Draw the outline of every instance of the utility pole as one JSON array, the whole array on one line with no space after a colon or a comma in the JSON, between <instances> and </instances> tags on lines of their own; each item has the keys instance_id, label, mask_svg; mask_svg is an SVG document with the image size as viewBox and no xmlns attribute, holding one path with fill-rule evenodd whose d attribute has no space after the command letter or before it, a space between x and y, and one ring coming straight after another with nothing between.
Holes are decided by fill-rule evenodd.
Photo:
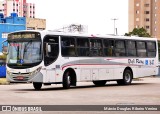
<instances>
[{"instance_id":1,"label":"utility pole","mask_svg":"<svg viewBox=\"0 0 160 114\"><path fill-rule=\"evenodd\" d=\"M117 20L119 19L116 18L112 18L114 19L110 19L114 21L114 35L117 35L117 30L115 26L116 19Z\"/></svg>"}]
</instances>

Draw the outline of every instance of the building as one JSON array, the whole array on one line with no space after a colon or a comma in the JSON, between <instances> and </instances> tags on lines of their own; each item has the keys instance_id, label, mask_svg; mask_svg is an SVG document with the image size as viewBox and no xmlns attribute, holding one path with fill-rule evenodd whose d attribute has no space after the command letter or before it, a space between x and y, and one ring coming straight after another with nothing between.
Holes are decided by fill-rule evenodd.
<instances>
[{"instance_id":1,"label":"building","mask_svg":"<svg viewBox=\"0 0 160 114\"><path fill-rule=\"evenodd\" d=\"M0 52L2 52L2 42L6 40L8 33L20 30L25 30L26 28L26 18L24 17L18 17L18 15L14 13L12 13L11 16L4 18L3 14L0 14Z\"/></svg>"},{"instance_id":2,"label":"building","mask_svg":"<svg viewBox=\"0 0 160 114\"><path fill-rule=\"evenodd\" d=\"M45 30L46 28L46 19L32 18L26 18L26 29L29 30Z\"/></svg>"},{"instance_id":3,"label":"building","mask_svg":"<svg viewBox=\"0 0 160 114\"><path fill-rule=\"evenodd\" d=\"M5 3L2 1L0 1L0 13L3 13L4 9L3 4Z\"/></svg>"},{"instance_id":4,"label":"building","mask_svg":"<svg viewBox=\"0 0 160 114\"><path fill-rule=\"evenodd\" d=\"M141 27L145 28L152 37L157 37L160 41L160 0L129 0L129 32L133 30L135 28L139 28Z\"/></svg>"},{"instance_id":5,"label":"building","mask_svg":"<svg viewBox=\"0 0 160 114\"><path fill-rule=\"evenodd\" d=\"M35 4L33 3L27 3L26 0L5 0L1 2L0 3L0 12L4 14L5 18L6 17L10 16L10 13L17 13L18 15L18 17L26 17L35 18Z\"/></svg>"}]
</instances>

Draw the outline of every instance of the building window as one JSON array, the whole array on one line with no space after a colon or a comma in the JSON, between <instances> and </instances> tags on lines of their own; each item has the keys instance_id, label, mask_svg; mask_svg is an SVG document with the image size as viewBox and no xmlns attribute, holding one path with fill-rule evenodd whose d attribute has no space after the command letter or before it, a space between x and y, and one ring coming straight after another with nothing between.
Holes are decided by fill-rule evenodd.
<instances>
[{"instance_id":1,"label":"building window","mask_svg":"<svg viewBox=\"0 0 160 114\"><path fill-rule=\"evenodd\" d=\"M13 12L15 12L15 9L13 9Z\"/></svg>"},{"instance_id":2,"label":"building window","mask_svg":"<svg viewBox=\"0 0 160 114\"><path fill-rule=\"evenodd\" d=\"M139 18L136 18L136 21L139 21Z\"/></svg>"},{"instance_id":3,"label":"building window","mask_svg":"<svg viewBox=\"0 0 160 114\"><path fill-rule=\"evenodd\" d=\"M155 7L155 11L157 8L158 7Z\"/></svg>"},{"instance_id":4,"label":"building window","mask_svg":"<svg viewBox=\"0 0 160 114\"><path fill-rule=\"evenodd\" d=\"M136 28L139 28L139 25L136 25Z\"/></svg>"},{"instance_id":5,"label":"building window","mask_svg":"<svg viewBox=\"0 0 160 114\"><path fill-rule=\"evenodd\" d=\"M137 8L139 5L139 3L136 3Z\"/></svg>"},{"instance_id":6,"label":"building window","mask_svg":"<svg viewBox=\"0 0 160 114\"><path fill-rule=\"evenodd\" d=\"M139 10L136 10L136 14L139 14Z\"/></svg>"},{"instance_id":7,"label":"building window","mask_svg":"<svg viewBox=\"0 0 160 114\"><path fill-rule=\"evenodd\" d=\"M157 15L158 14L155 14L155 18Z\"/></svg>"},{"instance_id":8,"label":"building window","mask_svg":"<svg viewBox=\"0 0 160 114\"><path fill-rule=\"evenodd\" d=\"M155 33L157 30L155 26L155 28Z\"/></svg>"},{"instance_id":9,"label":"building window","mask_svg":"<svg viewBox=\"0 0 160 114\"><path fill-rule=\"evenodd\" d=\"M23 5L23 8L27 8L27 6L25 5Z\"/></svg>"},{"instance_id":10,"label":"building window","mask_svg":"<svg viewBox=\"0 0 160 114\"><path fill-rule=\"evenodd\" d=\"M157 2L157 0L154 1Z\"/></svg>"},{"instance_id":11,"label":"building window","mask_svg":"<svg viewBox=\"0 0 160 114\"><path fill-rule=\"evenodd\" d=\"M7 38L8 34L9 33L4 33L6 32L2 33L2 38Z\"/></svg>"},{"instance_id":12,"label":"building window","mask_svg":"<svg viewBox=\"0 0 160 114\"><path fill-rule=\"evenodd\" d=\"M155 21L155 25L157 22L158 21Z\"/></svg>"},{"instance_id":13,"label":"building window","mask_svg":"<svg viewBox=\"0 0 160 114\"><path fill-rule=\"evenodd\" d=\"M18 4L15 5L18 6Z\"/></svg>"},{"instance_id":14,"label":"building window","mask_svg":"<svg viewBox=\"0 0 160 114\"><path fill-rule=\"evenodd\" d=\"M149 11L145 11L145 14L149 14L150 12Z\"/></svg>"},{"instance_id":15,"label":"building window","mask_svg":"<svg viewBox=\"0 0 160 114\"><path fill-rule=\"evenodd\" d=\"M147 26L146 25L146 29L149 29L151 27Z\"/></svg>"},{"instance_id":16,"label":"building window","mask_svg":"<svg viewBox=\"0 0 160 114\"><path fill-rule=\"evenodd\" d=\"M146 22L150 21L149 20L149 18L146 18Z\"/></svg>"},{"instance_id":17,"label":"building window","mask_svg":"<svg viewBox=\"0 0 160 114\"><path fill-rule=\"evenodd\" d=\"M145 7L149 7L149 6L148 2L146 5L145 3Z\"/></svg>"}]
</instances>

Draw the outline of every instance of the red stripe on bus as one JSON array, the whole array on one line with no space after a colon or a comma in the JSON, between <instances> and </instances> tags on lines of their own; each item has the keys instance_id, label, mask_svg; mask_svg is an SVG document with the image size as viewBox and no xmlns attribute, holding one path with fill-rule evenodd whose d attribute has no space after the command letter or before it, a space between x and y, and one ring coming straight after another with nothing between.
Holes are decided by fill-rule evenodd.
<instances>
[{"instance_id":1,"label":"red stripe on bus","mask_svg":"<svg viewBox=\"0 0 160 114\"><path fill-rule=\"evenodd\" d=\"M126 64L68 64L70 65L66 65L62 67L62 71L65 67L74 66L82 66L80 65L87 66L96 65L96 66L109 65L115 65L128 66L146 66L144 65L140 65Z\"/></svg>"}]
</instances>

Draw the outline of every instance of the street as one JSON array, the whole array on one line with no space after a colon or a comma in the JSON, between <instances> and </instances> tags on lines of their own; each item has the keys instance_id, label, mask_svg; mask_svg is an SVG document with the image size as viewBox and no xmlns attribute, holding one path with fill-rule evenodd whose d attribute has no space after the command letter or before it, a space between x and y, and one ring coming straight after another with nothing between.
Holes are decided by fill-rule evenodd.
<instances>
[{"instance_id":1,"label":"street","mask_svg":"<svg viewBox=\"0 0 160 114\"><path fill-rule=\"evenodd\" d=\"M33 84L16 84L4 85L0 85L0 105L115 105L119 104L130 105L160 105L160 78L158 77L147 77L149 78L144 78L137 80L133 80L132 85L126 86L120 86L115 82L108 82L105 86L101 87L97 87L95 86L90 82L79 82L77 86L78 87L72 87L69 89L63 89L61 85L43 86L41 91L35 91L32 85Z\"/></svg>"}]
</instances>

